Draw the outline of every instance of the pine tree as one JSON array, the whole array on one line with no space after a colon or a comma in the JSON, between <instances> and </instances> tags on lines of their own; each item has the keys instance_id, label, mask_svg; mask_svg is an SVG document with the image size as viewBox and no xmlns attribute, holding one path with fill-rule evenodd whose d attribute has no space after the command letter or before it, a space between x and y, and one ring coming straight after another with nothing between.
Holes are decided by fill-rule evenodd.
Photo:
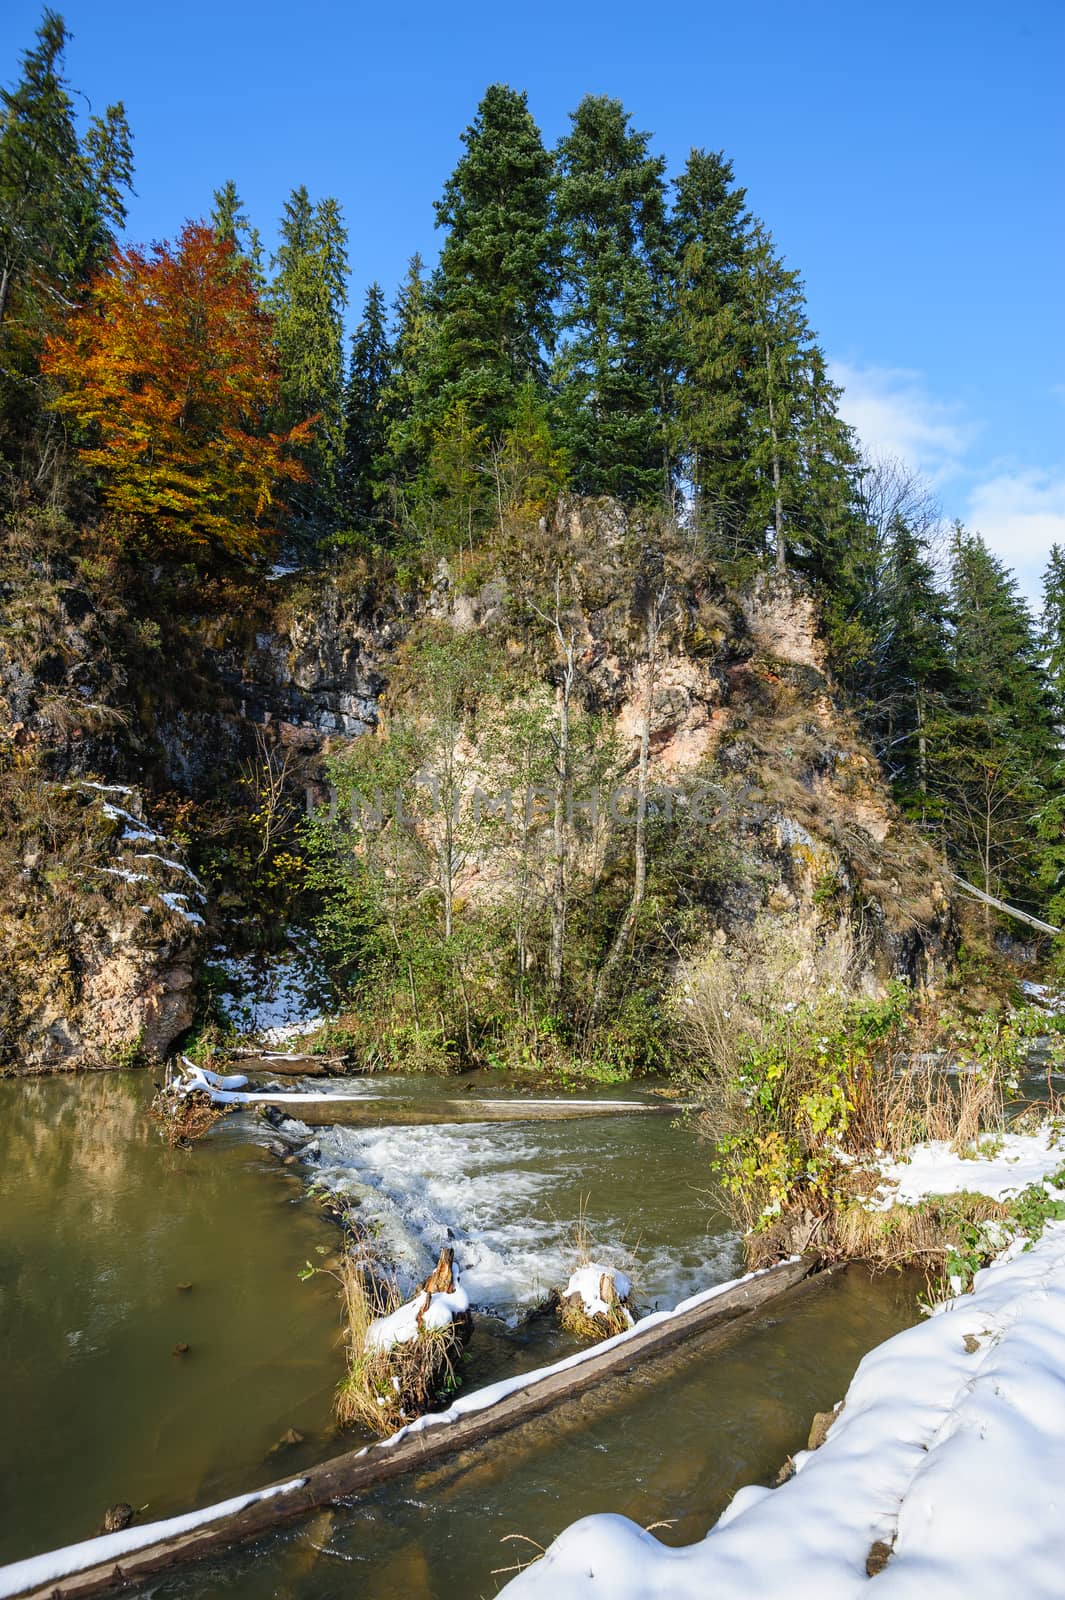
<instances>
[{"instance_id":1,"label":"pine tree","mask_svg":"<svg viewBox=\"0 0 1065 1600\"><path fill-rule=\"evenodd\" d=\"M304 517L322 529L336 514L339 501L339 480L343 453L344 409L343 315L346 302L346 233L337 202L329 199L312 206L305 186L294 190L283 213L270 293L281 376L281 425L289 427L311 414L317 418L314 440L307 462L311 480L301 508Z\"/></svg>"},{"instance_id":2,"label":"pine tree","mask_svg":"<svg viewBox=\"0 0 1065 1600\"><path fill-rule=\"evenodd\" d=\"M543 381L545 353L553 343L552 298L557 277L555 237L551 222L552 162L527 106L527 96L498 83L488 89L462 139L466 149L436 206L437 223L448 230L429 295L434 327L427 382L422 391L424 421L430 428L462 400L472 423L484 426L489 437L497 440L513 414L516 394L528 379Z\"/></svg>"},{"instance_id":3,"label":"pine tree","mask_svg":"<svg viewBox=\"0 0 1065 1600\"><path fill-rule=\"evenodd\" d=\"M345 438L342 487L344 510L353 527L364 528L379 522L388 430L387 401L392 362L384 295L380 285L374 281L367 292L361 321L352 337L350 367L345 398Z\"/></svg>"},{"instance_id":4,"label":"pine tree","mask_svg":"<svg viewBox=\"0 0 1065 1600\"><path fill-rule=\"evenodd\" d=\"M663 158L648 154L649 135L632 130L620 101L589 95L572 116L572 130L559 144L557 204L563 251L562 342L554 373L559 392L560 433L571 460L575 486L585 492L613 494L629 501L659 497L672 493L671 422L669 411L673 327L665 306L674 276L666 214Z\"/></svg>"}]
</instances>

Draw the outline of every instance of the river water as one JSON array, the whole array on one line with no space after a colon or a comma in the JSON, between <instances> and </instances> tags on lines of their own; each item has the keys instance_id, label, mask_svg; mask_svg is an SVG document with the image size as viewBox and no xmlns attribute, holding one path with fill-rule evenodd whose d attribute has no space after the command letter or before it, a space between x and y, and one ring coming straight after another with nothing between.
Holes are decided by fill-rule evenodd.
<instances>
[{"instance_id":1,"label":"river water","mask_svg":"<svg viewBox=\"0 0 1065 1600\"><path fill-rule=\"evenodd\" d=\"M416 1278L449 1240L481 1318L470 1349L467 1386L553 1359L570 1348L555 1330L522 1314L573 1267L578 1231L596 1256L633 1261L641 1307L663 1304L739 1271L738 1248L713 1206L706 1150L693 1129L662 1115L560 1122L318 1130L310 1164L281 1167L265 1148L263 1126L246 1111L224 1121L192 1152L168 1151L145 1114L152 1087L143 1074L0 1082L0 1333L5 1363L5 1424L0 1441L0 1562L93 1534L108 1504L126 1499L154 1519L252 1487L329 1456L354 1441L333 1431L329 1401L342 1367L332 1280L323 1274L301 1283L298 1269L335 1251L337 1239L304 1182L347 1192L404 1279ZM702 1535L741 1483L770 1480L786 1456L804 1443L812 1413L842 1396L861 1354L917 1316L913 1279L848 1274L789 1304L710 1352L695 1348L630 1374L457 1465L396 1484L215 1564L196 1566L150 1586L159 1597L440 1597L493 1596L506 1567L536 1551L509 1533L545 1544L580 1514L621 1510L680 1544ZM456 1087L388 1080L387 1092L453 1095ZM269 1453L290 1428L304 1441Z\"/></svg>"}]
</instances>

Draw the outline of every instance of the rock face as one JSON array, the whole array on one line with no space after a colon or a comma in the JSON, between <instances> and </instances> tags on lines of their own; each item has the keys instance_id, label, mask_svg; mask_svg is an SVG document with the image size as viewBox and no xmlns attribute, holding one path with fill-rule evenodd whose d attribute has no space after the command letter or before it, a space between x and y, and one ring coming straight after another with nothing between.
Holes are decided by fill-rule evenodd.
<instances>
[{"instance_id":1,"label":"rock face","mask_svg":"<svg viewBox=\"0 0 1065 1600\"><path fill-rule=\"evenodd\" d=\"M634 625L632 601L640 531L615 503L568 500L559 507L559 530L576 574L580 603L568 614L577 627L577 653L584 699L613 720L625 767L624 782L632 783L645 718L649 725L650 786L682 809L693 792L708 785L707 854L726 856L715 889L718 942L731 948L764 946L768 928L796 996L824 986L878 995L893 976L917 983L934 981L957 942L945 864L893 804L876 761L832 683L815 600L794 577L762 573L741 590L729 591L712 567L695 559L674 567L652 670L643 629ZM497 575L480 595L449 597L445 573L434 588L433 611L460 630L494 624L506 592ZM461 892L490 892L491 869L474 861Z\"/></svg>"},{"instance_id":2,"label":"rock face","mask_svg":"<svg viewBox=\"0 0 1065 1600\"><path fill-rule=\"evenodd\" d=\"M20 582L0 581L0 776L5 804L0 840L0 1066L39 1070L160 1056L194 1017L193 987L205 933L197 887L177 852L144 821L143 792L178 788L194 798L238 794L240 765L256 755L256 729L295 758L289 781L315 785L330 749L373 730L399 647L420 619L496 634L510 654L532 659L506 568L489 573L476 591L454 582L445 562L419 589L356 563L204 596L201 611L145 622L74 582L73 570L39 564ZM796 581L763 574L736 592L693 550L675 561L653 670L635 599L655 534L614 502L565 498L541 530L548 568L565 559L581 704L611 724L623 755L622 782L631 784L646 722L652 786L681 798L707 783L716 797L706 821L706 855L719 861L712 890L716 940L762 958L770 926L797 993L820 983L875 994L892 976L927 982L952 952L953 914L942 862L890 802L875 761L834 691L814 600ZM499 892L499 865L473 858L455 892L473 898ZM123 794L92 786L94 772L129 783Z\"/></svg>"},{"instance_id":3,"label":"rock face","mask_svg":"<svg viewBox=\"0 0 1065 1600\"><path fill-rule=\"evenodd\" d=\"M7 772L3 783L13 825L3 838L4 878L0 899L0 1069L32 1072L77 1067L116 1067L160 1059L194 1017L194 983L203 941L202 890L172 845L148 823L139 791L77 782L62 785Z\"/></svg>"}]
</instances>

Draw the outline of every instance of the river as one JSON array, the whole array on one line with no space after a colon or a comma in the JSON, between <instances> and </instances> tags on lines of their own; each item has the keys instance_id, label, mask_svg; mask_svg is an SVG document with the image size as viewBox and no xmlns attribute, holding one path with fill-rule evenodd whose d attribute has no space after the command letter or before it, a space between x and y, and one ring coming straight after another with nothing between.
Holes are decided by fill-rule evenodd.
<instances>
[{"instance_id":1,"label":"river","mask_svg":"<svg viewBox=\"0 0 1065 1600\"><path fill-rule=\"evenodd\" d=\"M569 1348L551 1325L523 1318L542 1291L569 1273L579 1230L596 1254L634 1260L640 1306L663 1305L739 1270L738 1244L714 1209L705 1147L693 1129L664 1115L557 1122L315 1130L320 1156L309 1166L281 1166L265 1147L270 1131L248 1111L228 1118L192 1151L169 1151L146 1114L152 1086L143 1073L0 1082L0 1309L8 1422L0 1442L0 1562L93 1534L108 1504L125 1499L154 1519L237 1492L327 1457L353 1441L334 1432L329 1402L342 1365L334 1287L326 1273L300 1282L301 1266L326 1261L339 1242L304 1180L347 1192L408 1281L449 1241L481 1318L470 1349L467 1386L552 1359ZM492 1572L536 1553L509 1533L545 1544L581 1513L622 1510L677 1544L701 1536L742 1482L770 1480L786 1456L804 1443L811 1416L841 1396L862 1353L917 1316L913 1277L869 1279L854 1271L777 1311L701 1359L697 1348L635 1372L460 1464L397 1484L255 1547L151 1584L152 1595L265 1597L490 1596L504 1580ZM389 1079L384 1093L454 1096L456 1085ZM291 1428L303 1442L273 1450Z\"/></svg>"}]
</instances>

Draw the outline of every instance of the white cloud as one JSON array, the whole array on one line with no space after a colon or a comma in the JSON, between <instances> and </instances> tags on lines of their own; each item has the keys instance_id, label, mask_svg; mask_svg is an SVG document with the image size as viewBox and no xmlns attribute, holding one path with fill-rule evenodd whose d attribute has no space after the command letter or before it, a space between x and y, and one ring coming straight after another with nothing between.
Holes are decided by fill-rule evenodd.
<instances>
[{"instance_id":1,"label":"white cloud","mask_svg":"<svg viewBox=\"0 0 1065 1600\"><path fill-rule=\"evenodd\" d=\"M935 485L961 470L961 461L979 431L979 426L965 416L961 407L938 400L928 391L922 374L914 370L866 366L835 360L829 362L830 377L845 390L839 406L842 416L856 431L867 455L896 457L920 472Z\"/></svg>"},{"instance_id":2,"label":"white cloud","mask_svg":"<svg viewBox=\"0 0 1065 1600\"><path fill-rule=\"evenodd\" d=\"M972 529L982 534L990 548L1015 571L1025 592L1035 601L1040 595L1042 574L1045 569L1052 543L1065 544L1065 470L1056 474L1035 469L1002 472L974 486L969 495L965 523Z\"/></svg>"}]
</instances>

